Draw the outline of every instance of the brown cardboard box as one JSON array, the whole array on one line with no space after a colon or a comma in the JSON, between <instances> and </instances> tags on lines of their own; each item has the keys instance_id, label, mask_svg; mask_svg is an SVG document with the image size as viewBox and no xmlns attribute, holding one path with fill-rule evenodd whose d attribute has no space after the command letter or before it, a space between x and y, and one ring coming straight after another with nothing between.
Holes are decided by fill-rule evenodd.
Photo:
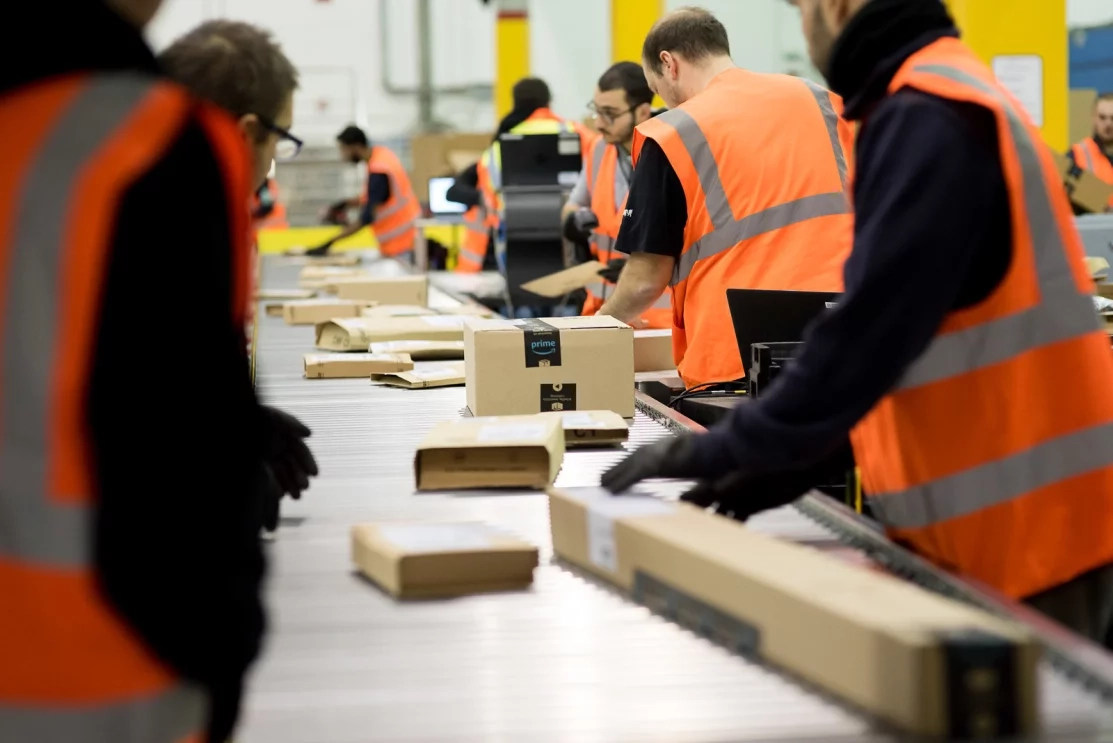
<instances>
[{"instance_id":1,"label":"brown cardboard box","mask_svg":"<svg viewBox=\"0 0 1113 743\"><path fill-rule=\"evenodd\" d=\"M415 457L415 469L417 490L438 490L510 487L544 489L554 482L562 464L564 449L564 435L560 421L557 417L535 415L459 419L439 423L419 445Z\"/></svg>"},{"instance_id":2,"label":"brown cardboard box","mask_svg":"<svg viewBox=\"0 0 1113 743\"><path fill-rule=\"evenodd\" d=\"M428 277L424 274L411 276L383 277L356 277L340 278L326 284L325 289L343 299L373 301L380 304L426 306L428 302Z\"/></svg>"},{"instance_id":3,"label":"brown cardboard box","mask_svg":"<svg viewBox=\"0 0 1113 743\"><path fill-rule=\"evenodd\" d=\"M464 356L464 341L416 341L404 340L370 343L370 351L377 353L405 353L411 356L415 361L436 360L462 360Z\"/></svg>"},{"instance_id":4,"label":"brown cardboard box","mask_svg":"<svg viewBox=\"0 0 1113 743\"><path fill-rule=\"evenodd\" d=\"M676 369L676 365L673 359L672 338L672 329L647 329L645 330L635 330L633 343L635 373L672 370Z\"/></svg>"},{"instance_id":5,"label":"brown cardboard box","mask_svg":"<svg viewBox=\"0 0 1113 743\"><path fill-rule=\"evenodd\" d=\"M345 300L324 298L289 302L282 304L282 314L286 323L292 325L315 325L336 318L356 318L370 303Z\"/></svg>"},{"instance_id":6,"label":"brown cardboard box","mask_svg":"<svg viewBox=\"0 0 1113 743\"><path fill-rule=\"evenodd\" d=\"M554 412L541 414L560 416L565 436L565 448L616 446L628 440L629 430L628 425L622 417L612 411L574 411L572 412Z\"/></svg>"},{"instance_id":7,"label":"brown cardboard box","mask_svg":"<svg viewBox=\"0 0 1113 743\"><path fill-rule=\"evenodd\" d=\"M1110 266L1107 259L1100 257L1085 257L1084 262L1091 278L1096 282L1104 282L1107 278Z\"/></svg>"},{"instance_id":8,"label":"brown cardboard box","mask_svg":"<svg viewBox=\"0 0 1113 743\"><path fill-rule=\"evenodd\" d=\"M1039 728L1037 690L1040 646L1026 630L888 575L868 570L803 546L781 541L749 530L742 524L686 505L622 503L626 496L610 496L597 487L550 493L550 510L555 554L604 577L632 593L637 601L702 635L780 667L911 734L952 738L952 725L978 718L1001 732L1014 723L1022 736ZM998 706L1017 710L1015 719L994 719L989 707L1003 698L1014 703ZM995 653L1013 669L987 668L982 659ZM966 683L953 683L949 672Z\"/></svg>"},{"instance_id":9,"label":"brown cardboard box","mask_svg":"<svg viewBox=\"0 0 1113 743\"><path fill-rule=\"evenodd\" d=\"M267 317L282 317L284 310L284 304L280 302L270 302L264 305L264 311Z\"/></svg>"},{"instance_id":10,"label":"brown cardboard box","mask_svg":"<svg viewBox=\"0 0 1113 743\"><path fill-rule=\"evenodd\" d=\"M345 351L352 350L364 351L373 343L388 341L419 340L426 341L463 341L463 321L460 317L439 315L423 317L386 318L371 318L357 317L320 323L316 329L316 346L323 350Z\"/></svg>"},{"instance_id":11,"label":"brown cardboard box","mask_svg":"<svg viewBox=\"0 0 1113 743\"><path fill-rule=\"evenodd\" d=\"M398 522L360 524L352 528L352 558L359 571L386 591L398 598L422 598L445 597L495 591L519 590L530 587L538 560L538 548L483 523L438 523Z\"/></svg>"},{"instance_id":12,"label":"brown cardboard box","mask_svg":"<svg viewBox=\"0 0 1113 743\"><path fill-rule=\"evenodd\" d=\"M594 316L520 320L490 319L468 319L464 337L468 406L474 415L511 415L573 410L611 410L624 417L634 416L633 330L628 326L609 316Z\"/></svg>"},{"instance_id":13,"label":"brown cardboard box","mask_svg":"<svg viewBox=\"0 0 1113 743\"><path fill-rule=\"evenodd\" d=\"M353 378L368 378L377 373L392 373L408 371L414 369L414 362L407 354L346 353L325 353L323 354L307 354L304 358L304 374L305 378L326 379Z\"/></svg>"},{"instance_id":14,"label":"brown cardboard box","mask_svg":"<svg viewBox=\"0 0 1113 743\"><path fill-rule=\"evenodd\" d=\"M306 300L314 298L317 295L315 290L285 288L279 288L275 289L257 289L254 294L256 301L283 301Z\"/></svg>"},{"instance_id":15,"label":"brown cardboard box","mask_svg":"<svg viewBox=\"0 0 1113 743\"><path fill-rule=\"evenodd\" d=\"M1072 203L1088 212L1097 213L1104 213L1113 194L1113 185L1106 184L1089 171L1079 170L1073 166L1072 160L1066 155L1056 155L1057 161L1069 196Z\"/></svg>"},{"instance_id":16,"label":"brown cardboard box","mask_svg":"<svg viewBox=\"0 0 1113 743\"><path fill-rule=\"evenodd\" d=\"M1097 90L1093 89L1080 88L1070 90L1068 94L1068 119L1070 142L1079 142L1093 134L1093 108L1097 95Z\"/></svg>"},{"instance_id":17,"label":"brown cardboard box","mask_svg":"<svg viewBox=\"0 0 1113 743\"><path fill-rule=\"evenodd\" d=\"M415 136L411 142L411 154L413 166L411 176L413 187L418 198L423 201L428 201L428 182L430 178L454 175L478 161L492 140L492 133L452 133L450 134L430 134Z\"/></svg>"},{"instance_id":18,"label":"brown cardboard box","mask_svg":"<svg viewBox=\"0 0 1113 743\"><path fill-rule=\"evenodd\" d=\"M363 317L379 318L431 316L439 314L436 309L414 305L405 305L390 304L386 305L377 305L373 307L366 308L362 313Z\"/></svg>"},{"instance_id":19,"label":"brown cardboard box","mask_svg":"<svg viewBox=\"0 0 1113 743\"><path fill-rule=\"evenodd\" d=\"M462 385L465 383L464 366L463 362L449 362L445 363L430 364L410 370L391 373L372 373L371 381L387 385L409 389L419 389Z\"/></svg>"},{"instance_id":20,"label":"brown cardboard box","mask_svg":"<svg viewBox=\"0 0 1113 743\"><path fill-rule=\"evenodd\" d=\"M562 297L569 293L601 281L598 272L607 266L597 261L589 261L542 277L523 284L521 288L544 297L555 298Z\"/></svg>"},{"instance_id":21,"label":"brown cardboard box","mask_svg":"<svg viewBox=\"0 0 1113 743\"><path fill-rule=\"evenodd\" d=\"M285 253L284 262L288 264L315 266L354 266L362 263L362 258L359 254L351 252L342 252L332 253L321 256L308 256L304 255L306 248L292 248Z\"/></svg>"}]
</instances>

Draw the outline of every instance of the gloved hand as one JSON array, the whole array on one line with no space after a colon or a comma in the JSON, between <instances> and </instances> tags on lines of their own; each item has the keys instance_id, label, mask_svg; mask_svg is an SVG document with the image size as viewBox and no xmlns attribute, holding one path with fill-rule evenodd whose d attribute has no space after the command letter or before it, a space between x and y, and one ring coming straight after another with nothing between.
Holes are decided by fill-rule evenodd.
<instances>
[{"instance_id":1,"label":"gloved hand","mask_svg":"<svg viewBox=\"0 0 1113 743\"><path fill-rule=\"evenodd\" d=\"M607 281L613 283L617 283L622 270L626 264L626 259L622 258L609 260L606 268L599 271L599 275Z\"/></svg>"},{"instance_id":2,"label":"gloved hand","mask_svg":"<svg viewBox=\"0 0 1113 743\"><path fill-rule=\"evenodd\" d=\"M298 499L309 484L309 478L318 475L318 466L304 439L311 435L310 429L294 417L280 410L267 406L261 406L264 418L264 457L281 493Z\"/></svg>"},{"instance_id":3,"label":"gloved hand","mask_svg":"<svg viewBox=\"0 0 1113 743\"><path fill-rule=\"evenodd\" d=\"M668 478L683 479L700 477L701 473L697 471L693 456L696 444L696 436L692 434L684 434L679 436L671 437L637 449L602 475L601 482L603 487L613 493L622 493L643 480L654 478Z\"/></svg>"},{"instance_id":4,"label":"gloved hand","mask_svg":"<svg viewBox=\"0 0 1113 743\"><path fill-rule=\"evenodd\" d=\"M564 221L562 233L564 237L574 244L588 245L592 235L592 230L599 225L598 219L589 208L580 208L568 214Z\"/></svg>"},{"instance_id":5,"label":"gloved hand","mask_svg":"<svg viewBox=\"0 0 1113 743\"><path fill-rule=\"evenodd\" d=\"M330 241L305 251L305 256L322 256L328 253L332 245L332 241Z\"/></svg>"},{"instance_id":6,"label":"gloved hand","mask_svg":"<svg viewBox=\"0 0 1113 743\"><path fill-rule=\"evenodd\" d=\"M813 469L797 471L755 475L747 475L743 473L734 473L712 481L702 481L681 496L681 500L705 509L713 508L716 513L741 521L763 511L787 505L813 488L816 482Z\"/></svg>"},{"instance_id":7,"label":"gloved hand","mask_svg":"<svg viewBox=\"0 0 1113 743\"><path fill-rule=\"evenodd\" d=\"M276 531L279 522L280 512L280 503L283 496L283 492L269 466L264 464L259 496L260 524L264 530L270 532Z\"/></svg>"}]
</instances>

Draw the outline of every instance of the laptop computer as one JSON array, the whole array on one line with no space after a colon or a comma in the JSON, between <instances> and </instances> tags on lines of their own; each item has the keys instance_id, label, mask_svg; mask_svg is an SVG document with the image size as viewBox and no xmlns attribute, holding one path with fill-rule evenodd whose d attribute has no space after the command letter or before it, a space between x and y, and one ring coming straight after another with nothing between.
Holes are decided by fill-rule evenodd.
<instances>
[{"instance_id":1,"label":"laptop computer","mask_svg":"<svg viewBox=\"0 0 1113 743\"><path fill-rule=\"evenodd\" d=\"M750 377L752 362L751 345L755 343L796 342L802 340L803 331L811 321L828 307L833 306L839 297L839 293L771 290L727 289L727 300L738 348L746 375Z\"/></svg>"},{"instance_id":2,"label":"laptop computer","mask_svg":"<svg viewBox=\"0 0 1113 743\"><path fill-rule=\"evenodd\" d=\"M448 200L447 193L455 182L455 177L435 177L428 180L429 207L430 212L435 215L446 215L463 214L468 208L463 204Z\"/></svg>"}]
</instances>

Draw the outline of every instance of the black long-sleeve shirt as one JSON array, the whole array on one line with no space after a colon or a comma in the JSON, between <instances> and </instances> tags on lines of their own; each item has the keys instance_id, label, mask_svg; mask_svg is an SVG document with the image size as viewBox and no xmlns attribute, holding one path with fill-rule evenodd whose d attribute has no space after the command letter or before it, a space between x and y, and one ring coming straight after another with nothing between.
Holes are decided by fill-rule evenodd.
<instances>
[{"instance_id":1,"label":"black long-sleeve shirt","mask_svg":"<svg viewBox=\"0 0 1113 743\"><path fill-rule=\"evenodd\" d=\"M865 118L856 147L854 249L844 268L845 290L838 303L807 330L803 349L763 399L737 407L728 419L701 438L697 454L698 468L709 477L736 470L757 473L794 469L819 460L842 442L854 424L894 386L906 367L923 352L949 312L974 305L988 296L1004 278L1011 255L1011 223L994 117L987 109L905 89L888 96L887 83L906 58L923 46L955 32L949 23L917 28L918 18L875 35L876 44L861 43L880 25L901 12L894 0L877 0L860 13L837 49L835 65L856 66L853 84L836 91L847 95L847 118ZM886 56L870 59L861 55L878 54L889 45Z\"/></svg>"},{"instance_id":2,"label":"black long-sleeve shirt","mask_svg":"<svg viewBox=\"0 0 1113 743\"><path fill-rule=\"evenodd\" d=\"M262 421L251 383L242 327L233 318L230 208L248 209L248 203L231 204L213 150L198 124L189 122L178 134L161 159L130 185L115 215L87 395L87 416L96 486L94 569L106 600L154 653L179 674L210 689L214 708L213 730L225 734L235 713L243 672L258 652L264 621L260 592L264 563L258 536L257 482L262 475ZM0 96L59 74L128 70L158 76L156 61L138 32L96 0L68 8L67 23L27 23L33 43L0 49Z\"/></svg>"}]
</instances>

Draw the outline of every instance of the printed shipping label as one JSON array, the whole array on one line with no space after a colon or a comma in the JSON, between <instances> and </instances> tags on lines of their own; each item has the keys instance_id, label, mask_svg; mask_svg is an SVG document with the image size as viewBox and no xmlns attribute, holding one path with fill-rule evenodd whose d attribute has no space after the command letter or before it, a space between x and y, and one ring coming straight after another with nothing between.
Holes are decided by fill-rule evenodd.
<instances>
[{"instance_id":1,"label":"printed shipping label","mask_svg":"<svg viewBox=\"0 0 1113 743\"><path fill-rule=\"evenodd\" d=\"M489 424L481 427L476 436L477 440L483 442L489 442L504 441L508 442L529 441L542 441L545 437L547 427L543 424L526 423L522 424Z\"/></svg>"},{"instance_id":2,"label":"printed shipping label","mask_svg":"<svg viewBox=\"0 0 1113 743\"><path fill-rule=\"evenodd\" d=\"M484 549L492 546L492 530L482 524L391 524L377 527L379 535L399 548L407 552L424 553Z\"/></svg>"},{"instance_id":3,"label":"printed shipping label","mask_svg":"<svg viewBox=\"0 0 1113 743\"><path fill-rule=\"evenodd\" d=\"M562 415L563 427L565 430L574 429L597 429L606 427L604 423L594 420L590 413L581 412Z\"/></svg>"},{"instance_id":4,"label":"printed shipping label","mask_svg":"<svg viewBox=\"0 0 1113 743\"><path fill-rule=\"evenodd\" d=\"M648 496L623 495L602 497L588 501L588 517L587 521L589 558L596 565L613 573L618 569L614 530L614 520L622 518L672 513L676 509L673 504Z\"/></svg>"}]
</instances>

